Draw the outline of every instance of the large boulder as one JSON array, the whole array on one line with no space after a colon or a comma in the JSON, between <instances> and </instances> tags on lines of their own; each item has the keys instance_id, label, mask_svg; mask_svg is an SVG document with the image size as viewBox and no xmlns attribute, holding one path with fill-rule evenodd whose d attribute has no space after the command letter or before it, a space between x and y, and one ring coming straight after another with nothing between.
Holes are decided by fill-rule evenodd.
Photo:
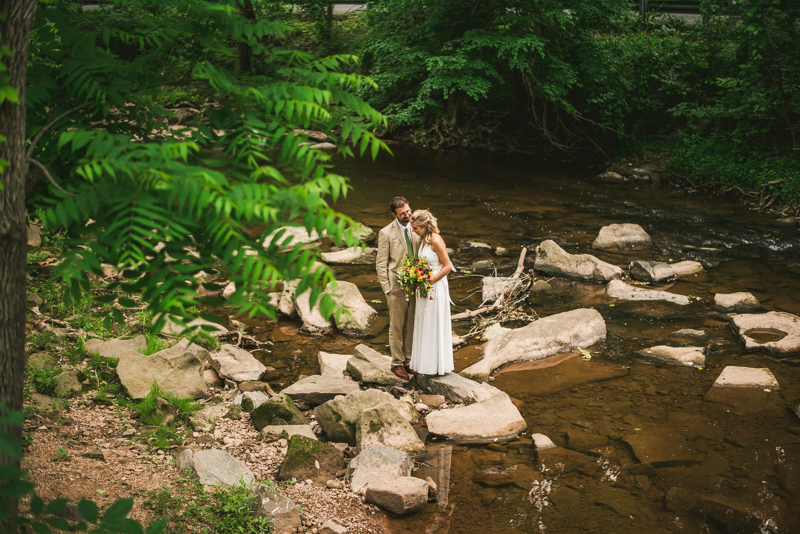
<instances>
[{"instance_id":1,"label":"large boulder","mask_svg":"<svg viewBox=\"0 0 800 534\"><path fill-rule=\"evenodd\" d=\"M275 425L305 425L309 422L292 401L290 397L284 394L279 394L260 405L250 412L250 418L255 428L260 431L266 426Z\"/></svg>"},{"instance_id":2,"label":"large boulder","mask_svg":"<svg viewBox=\"0 0 800 534\"><path fill-rule=\"evenodd\" d=\"M328 376L312 375L298 381L280 392L291 397L293 401L303 401L311 405L319 405L335 398L340 395L347 395L360 390L358 383L353 380Z\"/></svg>"},{"instance_id":3,"label":"large boulder","mask_svg":"<svg viewBox=\"0 0 800 534\"><path fill-rule=\"evenodd\" d=\"M359 450L364 450L374 445L378 444L395 449L413 453L420 453L426 450L425 445L420 439L411 425L398 411L393 402L387 401L368 409L364 410L358 420L356 427L356 442Z\"/></svg>"},{"instance_id":4,"label":"large boulder","mask_svg":"<svg viewBox=\"0 0 800 534\"><path fill-rule=\"evenodd\" d=\"M428 485L426 481L418 478L410 477L400 477L390 480L371 483L366 488L365 497L366 501L383 509L399 515L403 515L418 512L428 502Z\"/></svg>"},{"instance_id":5,"label":"large boulder","mask_svg":"<svg viewBox=\"0 0 800 534\"><path fill-rule=\"evenodd\" d=\"M649 464L656 468L665 467L672 467L682 465L690 465L695 463L684 437L667 427L646 426L641 430L623 437L624 442L630 447L636 457L640 462Z\"/></svg>"},{"instance_id":6,"label":"large boulder","mask_svg":"<svg viewBox=\"0 0 800 534\"><path fill-rule=\"evenodd\" d=\"M623 250L637 248L644 248L652 245L652 240L642 227L636 224L624 223L626 224L614 224L603 227L600 231L598 236L592 244L592 248L598 250Z\"/></svg>"},{"instance_id":7,"label":"large boulder","mask_svg":"<svg viewBox=\"0 0 800 534\"><path fill-rule=\"evenodd\" d=\"M671 363L696 367L705 367L705 362L704 347L673 347L661 345L648 348L637 353L644 357L659 359Z\"/></svg>"},{"instance_id":8,"label":"large boulder","mask_svg":"<svg viewBox=\"0 0 800 534\"><path fill-rule=\"evenodd\" d=\"M178 469L185 472L198 481L207 489L219 486L231 486L238 485L251 486L255 480L253 473L245 464L225 451L214 449L195 452L190 449L186 449L177 456L176 465Z\"/></svg>"},{"instance_id":9,"label":"large boulder","mask_svg":"<svg viewBox=\"0 0 800 534\"><path fill-rule=\"evenodd\" d=\"M320 374L323 376L328 376L336 378L343 378L347 363L352 356L350 355L336 354L320 351L318 354L318 361L320 369Z\"/></svg>"},{"instance_id":10,"label":"large boulder","mask_svg":"<svg viewBox=\"0 0 800 534\"><path fill-rule=\"evenodd\" d=\"M708 495L700 498L700 509L709 516L723 524L727 533L734 534L764 533L777 534L796 532L796 524L787 505L780 499L776 497L759 498L756 502L744 502L732 497L717 495Z\"/></svg>"},{"instance_id":11,"label":"large boulder","mask_svg":"<svg viewBox=\"0 0 800 534\"><path fill-rule=\"evenodd\" d=\"M375 389L370 389L362 391L355 392L344 397L336 398L317 407L314 412L316 420L325 432L329 441L336 442L345 442L355 446L358 422L363 412L385 402L390 402L406 421L414 423L418 421L419 415L410 403L395 399L391 394Z\"/></svg>"},{"instance_id":12,"label":"large boulder","mask_svg":"<svg viewBox=\"0 0 800 534\"><path fill-rule=\"evenodd\" d=\"M534 266L536 270L552 275L598 282L606 282L623 277L624 272L621 268L602 261L594 256L587 254L569 254L551 240L545 240L536 249L536 258Z\"/></svg>"},{"instance_id":13,"label":"large boulder","mask_svg":"<svg viewBox=\"0 0 800 534\"><path fill-rule=\"evenodd\" d=\"M211 355L211 365L220 377L226 378L238 382L259 380L267 369L265 365L260 362L248 352L235 346L228 344L224 344L218 353Z\"/></svg>"},{"instance_id":14,"label":"large boulder","mask_svg":"<svg viewBox=\"0 0 800 534\"><path fill-rule=\"evenodd\" d=\"M344 453L333 446L323 443L300 434L296 434L290 437L286 454L277 474L277 480L312 480L316 486L324 486L328 480L335 479L338 473L342 471L345 465Z\"/></svg>"},{"instance_id":15,"label":"large boulder","mask_svg":"<svg viewBox=\"0 0 800 534\"><path fill-rule=\"evenodd\" d=\"M467 405L486 400L500 393L499 389L484 382L477 382L455 373L448 373L442 376L434 375L417 375L414 380L417 386L427 393L434 395L442 395L450 404L462 404Z\"/></svg>"},{"instance_id":16,"label":"large boulder","mask_svg":"<svg viewBox=\"0 0 800 534\"><path fill-rule=\"evenodd\" d=\"M652 283L656 283L665 281L676 276L675 272L669 264L662 262L655 262L635 261L630 264L629 268L630 276L637 281Z\"/></svg>"},{"instance_id":17,"label":"large boulder","mask_svg":"<svg viewBox=\"0 0 800 534\"><path fill-rule=\"evenodd\" d=\"M717 293L714 298L715 306L724 311L730 312L735 311L744 311L753 310L761 308L760 302L750 292L737 292L735 293L725 294Z\"/></svg>"},{"instance_id":18,"label":"large boulder","mask_svg":"<svg viewBox=\"0 0 800 534\"><path fill-rule=\"evenodd\" d=\"M362 451L349 462L347 469L347 474L351 491L363 494L369 484L379 485L401 477L410 476L413 470L414 462L407 453L381 445L375 445Z\"/></svg>"},{"instance_id":19,"label":"large boulder","mask_svg":"<svg viewBox=\"0 0 800 534\"><path fill-rule=\"evenodd\" d=\"M337 329L344 335L365 337L370 331L370 326L378 314L366 301L361 294L357 286L351 282L339 281L335 288L331 282L325 291L339 308L334 318Z\"/></svg>"},{"instance_id":20,"label":"large boulder","mask_svg":"<svg viewBox=\"0 0 800 534\"><path fill-rule=\"evenodd\" d=\"M354 356L348 361L346 369L353 379L365 383L391 386L392 385L404 385L406 381L396 376L391 370L392 357L381 354L373 349L363 344L360 344L354 348Z\"/></svg>"},{"instance_id":21,"label":"large boulder","mask_svg":"<svg viewBox=\"0 0 800 534\"><path fill-rule=\"evenodd\" d=\"M256 488L255 492L256 516L269 519L273 525L272 534L294 534L297 530L302 528L302 521L297 507L291 499L278 492L276 488L261 484Z\"/></svg>"},{"instance_id":22,"label":"large boulder","mask_svg":"<svg viewBox=\"0 0 800 534\"><path fill-rule=\"evenodd\" d=\"M127 353L119 361L116 371L121 384L131 398L140 399L147 397L153 383L157 383L163 393L170 393L182 398L196 399L207 396L207 389L203 374L204 365L198 358L191 354L186 354L168 359L157 355L146 356L136 353Z\"/></svg>"},{"instance_id":23,"label":"large boulder","mask_svg":"<svg viewBox=\"0 0 800 534\"><path fill-rule=\"evenodd\" d=\"M664 291L651 290L637 287L631 286L619 280L613 280L608 285L606 289L606 294L610 297L622 300L635 301L664 301L674 303L680 305L688 305L690 302L688 297Z\"/></svg>"},{"instance_id":24,"label":"large boulder","mask_svg":"<svg viewBox=\"0 0 800 534\"><path fill-rule=\"evenodd\" d=\"M194 356L204 364L210 360L210 354L207 350L200 346L190 342L188 339L182 339L176 344L153 354L153 356L159 356L170 359L188 354Z\"/></svg>"},{"instance_id":25,"label":"large boulder","mask_svg":"<svg viewBox=\"0 0 800 534\"><path fill-rule=\"evenodd\" d=\"M144 335L139 335L134 338L125 340L117 339L106 341L95 339L85 340L84 347L87 353L92 354L96 353L103 357L120 359L120 355L131 352L141 352L147 348L147 342Z\"/></svg>"},{"instance_id":26,"label":"large boulder","mask_svg":"<svg viewBox=\"0 0 800 534\"><path fill-rule=\"evenodd\" d=\"M488 399L465 407L437 411L433 412L426 417L426 422L430 433L461 441L492 441L514 437L527 429L525 421L508 395L502 392Z\"/></svg>"},{"instance_id":27,"label":"large boulder","mask_svg":"<svg viewBox=\"0 0 800 534\"><path fill-rule=\"evenodd\" d=\"M306 334L317 336L323 335L332 330L333 324L331 320L324 317L321 311L320 306L321 294L312 308L310 301L311 291L307 290L300 294L294 293L292 296L292 301L297 312L303 324L300 331Z\"/></svg>"},{"instance_id":28,"label":"large boulder","mask_svg":"<svg viewBox=\"0 0 800 534\"><path fill-rule=\"evenodd\" d=\"M461 372L463 375L486 381L491 372L501 366L516 361L542 359L552 355L592 345L606 339L606 324L599 312L593 309L578 309L557 314L537 320L524 327L510 331L491 340L482 347L483 356L481 360Z\"/></svg>"},{"instance_id":29,"label":"large boulder","mask_svg":"<svg viewBox=\"0 0 800 534\"><path fill-rule=\"evenodd\" d=\"M763 350L774 355L781 356L800 352L800 317L789 313L775 311L761 314L739 314L732 317L731 322L733 330L741 339L748 351ZM756 339L756 335L761 339Z\"/></svg>"}]
</instances>

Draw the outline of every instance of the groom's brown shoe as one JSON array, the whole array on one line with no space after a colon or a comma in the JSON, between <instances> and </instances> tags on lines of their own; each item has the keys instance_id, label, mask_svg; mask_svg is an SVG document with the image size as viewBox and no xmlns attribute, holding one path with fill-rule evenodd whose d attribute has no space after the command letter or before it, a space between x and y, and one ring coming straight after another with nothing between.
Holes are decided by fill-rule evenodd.
<instances>
[{"instance_id":1,"label":"groom's brown shoe","mask_svg":"<svg viewBox=\"0 0 800 534\"><path fill-rule=\"evenodd\" d=\"M415 376L419 374L418 372L412 369L408 366L404 366L405 371L410 375L414 375Z\"/></svg>"},{"instance_id":2,"label":"groom's brown shoe","mask_svg":"<svg viewBox=\"0 0 800 534\"><path fill-rule=\"evenodd\" d=\"M402 379L406 380L410 379L408 374L405 370L403 366L396 366L391 369L393 373L397 376Z\"/></svg>"}]
</instances>

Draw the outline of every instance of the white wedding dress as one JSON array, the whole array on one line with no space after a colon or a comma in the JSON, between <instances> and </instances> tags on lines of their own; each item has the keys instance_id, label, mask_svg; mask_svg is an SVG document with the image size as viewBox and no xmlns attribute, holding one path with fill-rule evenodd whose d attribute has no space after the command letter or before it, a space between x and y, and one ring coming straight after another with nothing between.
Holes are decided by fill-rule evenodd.
<instances>
[{"instance_id":1,"label":"white wedding dress","mask_svg":"<svg viewBox=\"0 0 800 534\"><path fill-rule=\"evenodd\" d=\"M420 374L433 375L443 375L454 370L453 357L451 315L450 308L449 285L446 276L433 285L433 291L424 298L417 296L412 351L409 367ZM431 248L429 244L422 244L417 255L424 258L431 266L434 277L442 267L437 254Z\"/></svg>"}]
</instances>

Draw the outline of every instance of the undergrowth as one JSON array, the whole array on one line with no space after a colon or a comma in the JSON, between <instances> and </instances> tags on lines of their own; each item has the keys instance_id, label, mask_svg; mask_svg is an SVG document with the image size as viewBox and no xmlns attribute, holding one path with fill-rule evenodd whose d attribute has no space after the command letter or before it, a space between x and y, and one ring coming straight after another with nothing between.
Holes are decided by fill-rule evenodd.
<instances>
[{"instance_id":1,"label":"undergrowth","mask_svg":"<svg viewBox=\"0 0 800 534\"><path fill-rule=\"evenodd\" d=\"M135 413L134 417L140 421L142 425L140 434L151 448L167 449L172 445L182 445L184 438L183 431L189 428L190 423L189 419L192 413L201 409L201 405L192 400L179 397L173 394L162 391L154 381L147 397L139 401L120 396L117 401L119 405L130 409Z\"/></svg>"}]
</instances>

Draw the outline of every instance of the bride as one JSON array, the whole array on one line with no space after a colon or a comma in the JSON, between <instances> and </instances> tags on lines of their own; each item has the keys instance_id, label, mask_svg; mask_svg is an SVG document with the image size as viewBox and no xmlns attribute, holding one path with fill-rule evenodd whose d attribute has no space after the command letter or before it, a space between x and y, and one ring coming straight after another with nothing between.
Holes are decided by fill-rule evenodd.
<instances>
[{"instance_id":1,"label":"bride","mask_svg":"<svg viewBox=\"0 0 800 534\"><path fill-rule=\"evenodd\" d=\"M453 361L452 334L449 291L447 275L453 268L445 247L445 243L439 233L436 218L427 210L417 210L412 214L411 221L412 231L422 238L417 257L424 258L431 267L433 290L425 297L417 296L412 351L409 369L412 374L444 375L454 369Z\"/></svg>"}]
</instances>

